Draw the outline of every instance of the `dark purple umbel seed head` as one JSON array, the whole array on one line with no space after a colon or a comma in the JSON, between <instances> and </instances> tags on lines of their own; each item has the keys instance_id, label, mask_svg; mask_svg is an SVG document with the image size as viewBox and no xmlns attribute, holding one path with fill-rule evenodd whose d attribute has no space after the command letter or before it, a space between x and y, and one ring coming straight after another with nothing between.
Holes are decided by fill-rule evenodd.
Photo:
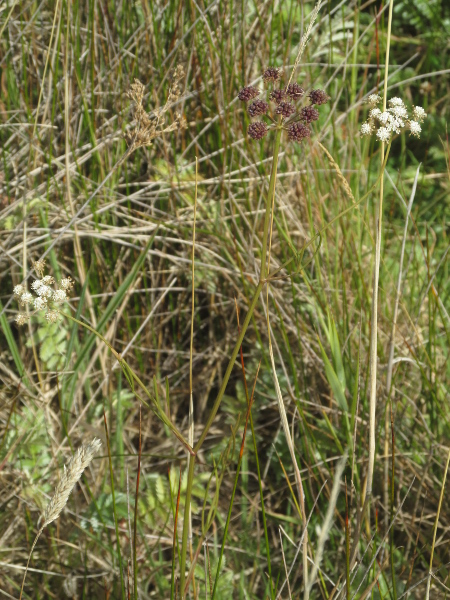
<instances>
[{"instance_id":1,"label":"dark purple umbel seed head","mask_svg":"<svg viewBox=\"0 0 450 600\"><path fill-rule=\"evenodd\" d=\"M305 107L300 111L300 115L301 119L307 123L311 123L312 121L316 121L319 117L319 111L311 105Z\"/></svg>"},{"instance_id":2,"label":"dark purple umbel seed head","mask_svg":"<svg viewBox=\"0 0 450 600\"><path fill-rule=\"evenodd\" d=\"M262 100L256 100L250 104L248 108L248 112L251 117L255 117L266 114L269 109L269 107L268 103Z\"/></svg>"},{"instance_id":3,"label":"dark purple umbel seed head","mask_svg":"<svg viewBox=\"0 0 450 600\"><path fill-rule=\"evenodd\" d=\"M278 104L278 105L275 112L282 115L283 117L287 118L292 115L295 111L295 107L292 103L283 101Z\"/></svg>"},{"instance_id":4,"label":"dark purple umbel seed head","mask_svg":"<svg viewBox=\"0 0 450 600\"><path fill-rule=\"evenodd\" d=\"M247 102L259 96L260 92L258 89L252 86L246 86L239 92L238 96L239 100L244 101L242 102Z\"/></svg>"},{"instance_id":5,"label":"dark purple umbel seed head","mask_svg":"<svg viewBox=\"0 0 450 600\"><path fill-rule=\"evenodd\" d=\"M258 122L251 123L248 128L248 134L252 139L259 140L263 138L267 133L268 129L266 123L262 121L256 121Z\"/></svg>"},{"instance_id":6,"label":"dark purple umbel seed head","mask_svg":"<svg viewBox=\"0 0 450 600\"><path fill-rule=\"evenodd\" d=\"M286 89L286 94L293 100L297 100L301 98L304 94L304 91L299 84L294 82L294 83L289 84Z\"/></svg>"},{"instance_id":7,"label":"dark purple umbel seed head","mask_svg":"<svg viewBox=\"0 0 450 600\"><path fill-rule=\"evenodd\" d=\"M297 122L291 124L288 128L288 136L289 140L293 141L300 142L305 138L310 137L311 133L309 127L304 124L305 123Z\"/></svg>"},{"instance_id":8,"label":"dark purple umbel seed head","mask_svg":"<svg viewBox=\"0 0 450 600\"><path fill-rule=\"evenodd\" d=\"M278 81L281 77L283 71L279 68L273 67L268 67L264 72L262 76L265 83Z\"/></svg>"},{"instance_id":9,"label":"dark purple umbel seed head","mask_svg":"<svg viewBox=\"0 0 450 600\"><path fill-rule=\"evenodd\" d=\"M279 89L277 90L273 90L270 95L270 99L278 104L284 100L286 96L285 90L283 89Z\"/></svg>"},{"instance_id":10,"label":"dark purple umbel seed head","mask_svg":"<svg viewBox=\"0 0 450 600\"><path fill-rule=\"evenodd\" d=\"M311 90L308 96L310 100L311 104L320 105L325 104L330 98L323 90L317 89L315 90Z\"/></svg>"}]
</instances>

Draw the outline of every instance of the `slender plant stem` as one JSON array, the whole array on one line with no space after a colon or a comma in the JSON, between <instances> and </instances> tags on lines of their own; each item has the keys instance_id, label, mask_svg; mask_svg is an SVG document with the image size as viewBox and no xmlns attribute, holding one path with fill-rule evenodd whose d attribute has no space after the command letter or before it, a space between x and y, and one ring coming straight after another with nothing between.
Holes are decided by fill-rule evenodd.
<instances>
[{"instance_id":1,"label":"slender plant stem","mask_svg":"<svg viewBox=\"0 0 450 600\"><path fill-rule=\"evenodd\" d=\"M373 475L374 470L376 446L375 431L376 422L377 378L377 340L378 318L378 293L381 251L384 179L385 146L384 141L381 145L381 163L383 172L380 181L380 192L376 225L375 263L373 285L371 319L370 356L370 384L369 407L369 454L366 493L369 497L372 495ZM388 71L389 67L389 56L393 8L393 0L390 0L387 37L386 58L384 80L383 111L386 111Z\"/></svg>"},{"instance_id":2,"label":"slender plant stem","mask_svg":"<svg viewBox=\"0 0 450 600\"><path fill-rule=\"evenodd\" d=\"M267 253L269 237L269 230L272 202L274 194L282 129L279 122L276 132L268 193L266 199L266 206L264 222L261 263L260 279L249 307L239 335L231 356L218 393L215 401L199 439L194 447L195 454L199 451L213 422L219 408L238 354L254 311L257 304L267 276ZM186 562L188 535L189 509L191 502L192 487L194 478L195 456L191 456L189 463L183 525L180 571L180 581L181 599L185 598Z\"/></svg>"},{"instance_id":3,"label":"slender plant stem","mask_svg":"<svg viewBox=\"0 0 450 600\"><path fill-rule=\"evenodd\" d=\"M245 446L245 442L249 418L254 398L255 388L261 363L260 361L255 377L252 392L248 405L246 418L240 451L238 463L236 470L235 478L226 521L222 541L216 572L213 591L212 593L211 600L214 600L219 578L221 565L229 527L235 495L239 478L239 475Z\"/></svg>"},{"instance_id":4,"label":"slender plant stem","mask_svg":"<svg viewBox=\"0 0 450 600\"><path fill-rule=\"evenodd\" d=\"M450 449L449 449L444 475L441 491L438 508L435 521L433 535L433 540L431 550L430 563L428 577L427 581L426 596L426 600L429 600L430 596L430 592L432 573L432 568L434 552L436 540L437 529L439 520L440 512L443 500L446 480L447 475L449 467L450 459Z\"/></svg>"},{"instance_id":5,"label":"slender plant stem","mask_svg":"<svg viewBox=\"0 0 450 600\"><path fill-rule=\"evenodd\" d=\"M120 545L120 538L118 526L117 512L116 507L113 469L109 437L105 410L103 410L105 433L107 444L110 474L111 492L112 501L116 536L117 546L117 552L118 556L121 586L122 599L126 598L124 578L123 577L123 568L121 552Z\"/></svg>"},{"instance_id":6,"label":"slender plant stem","mask_svg":"<svg viewBox=\"0 0 450 600\"><path fill-rule=\"evenodd\" d=\"M133 542L133 565L134 587L134 600L138 600L137 577L137 530L138 508L138 499L140 478L142 446L142 405L139 405L139 441L138 460L136 482L135 502L134 511L134 519Z\"/></svg>"}]
</instances>

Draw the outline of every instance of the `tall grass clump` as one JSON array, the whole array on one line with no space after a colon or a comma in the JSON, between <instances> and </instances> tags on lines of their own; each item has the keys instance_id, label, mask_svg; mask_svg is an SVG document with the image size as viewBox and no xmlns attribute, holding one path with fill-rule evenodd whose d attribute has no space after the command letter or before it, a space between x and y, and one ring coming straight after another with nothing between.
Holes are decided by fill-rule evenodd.
<instances>
[{"instance_id":1,"label":"tall grass clump","mask_svg":"<svg viewBox=\"0 0 450 600\"><path fill-rule=\"evenodd\" d=\"M445 0L377 3L219 2L109 2L45 0L38 6L10 1L0 8L0 143L0 571L0 591L7 597L254 599L445 598L449 584L446 552L450 514L446 501L449 443L448 193L448 57L445 51L448 10ZM59 478L60 456L72 451L72 457ZM101 438L104 459L94 460Z\"/></svg>"}]
</instances>

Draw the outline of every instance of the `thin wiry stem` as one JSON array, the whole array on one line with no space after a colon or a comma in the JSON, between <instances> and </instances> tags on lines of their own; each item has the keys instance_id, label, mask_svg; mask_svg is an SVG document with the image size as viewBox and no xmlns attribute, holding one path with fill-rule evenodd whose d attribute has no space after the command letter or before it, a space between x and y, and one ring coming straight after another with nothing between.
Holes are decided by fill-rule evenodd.
<instances>
[{"instance_id":1,"label":"thin wiry stem","mask_svg":"<svg viewBox=\"0 0 450 600\"><path fill-rule=\"evenodd\" d=\"M375 432L376 420L377 378L377 344L378 322L378 293L381 251L382 231L383 200L384 190L384 177L382 173L380 181L380 192L378 208L378 214L376 222L376 232L375 259L373 285L371 317L370 358L370 382L369 405L369 451L366 493L370 498L372 494L373 476L375 460L376 446ZM386 111L388 75L393 6L393 0L390 0L387 37L386 58L384 80L383 112ZM383 141L381 144L381 163L382 169L385 161L385 145Z\"/></svg>"},{"instance_id":2,"label":"thin wiry stem","mask_svg":"<svg viewBox=\"0 0 450 600\"><path fill-rule=\"evenodd\" d=\"M426 595L426 600L429 600L430 596L431 580L433 572L432 566L436 539L437 530L441 508L443 500L446 479L449 467L450 459L450 449L449 449L444 475L439 501L439 503L434 526L432 547L431 548L430 564L427 582Z\"/></svg>"}]
</instances>

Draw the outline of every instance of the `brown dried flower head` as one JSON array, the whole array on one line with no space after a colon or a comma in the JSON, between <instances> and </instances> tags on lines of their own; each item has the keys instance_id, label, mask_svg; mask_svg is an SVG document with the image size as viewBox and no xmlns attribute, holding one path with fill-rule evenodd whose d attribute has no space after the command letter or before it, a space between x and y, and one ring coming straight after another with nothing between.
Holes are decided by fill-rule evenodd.
<instances>
[{"instance_id":1,"label":"brown dried flower head","mask_svg":"<svg viewBox=\"0 0 450 600\"><path fill-rule=\"evenodd\" d=\"M319 111L311 105L305 107L304 106L300 112L301 121L302 120L307 123L311 123L313 121L318 120L319 116Z\"/></svg>"},{"instance_id":2,"label":"brown dried flower head","mask_svg":"<svg viewBox=\"0 0 450 600\"><path fill-rule=\"evenodd\" d=\"M289 84L286 89L286 94L293 100L297 100L301 98L304 94L304 90L303 89L298 83L294 82L294 83Z\"/></svg>"},{"instance_id":3,"label":"brown dried flower head","mask_svg":"<svg viewBox=\"0 0 450 600\"><path fill-rule=\"evenodd\" d=\"M272 82L274 82L280 80L283 74L283 72L281 68L279 68L271 66L272 67L269 67L263 72L262 77L265 83Z\"/></svg>"},{"instance_id":4,"label":"brown dried flower head","mask_svg":"<svg viewBox=\"0 0 450 600\"><path fill-rule=\"evenodd\" d=\"M324 104L328 102L330 98L324 91L320 89L315 89L317 90L311 90L309 94L309 97L311 104L320 105Z\"/></svg>"},{"instance_id":5,"label":"brown dried flower head","mask_svg":"<svg viewBox=\"0 0 450 600\"><path fill-rule=\"evenodd\" d=\"M296 112L295 107L292 103L283 101L279 103L276 109L276 114L281 114L284 118L288 118L289 117Z\"/></svg>"},{"instance_id":6,"label":"brown dried flower head","mask_svg":"<svg viewBox=\"0 0 450 600\"><path fill-rule=\"evenodd\" d=\"M239 92L238 96L239 100L244 101L242 102L247 102L259 96L260 92L258 89L252 86L246 86Z\"/></svg>"},{"instance_id":7,"label":"brown dried flower head","mask_svg":"<svg viewBox=\"0 0 450 600\"><path fill-rule=\"evenodd\" d=\"M289 140L293 141L300 142L305 138L310 137L311 133L310 129L305 124L300 122L296 122L291 124L288 128L288 136Z\"/></svg>"},{"instance_id":8,"label":"brown dried flower head","mask_svg":"<svg viewBox=\"0 0 450 600\"><path fill-rule=\"evenodd\" d=\"M267 133L268 129L266 123L262 121L256 121L258 122L251 123L248 128L248 135L253 139L258 140L263 138Z\"/></svg>"},{"instance_id":9,"label":"brown dried flower head","mask_svg":"<svg viewBox=\"0 0 450 600\"><path fill-rule=\"evenodd\" d=\"M165 104L161 107L156 108L152 113L148 114L144 109L143 104L145 89L142 83L136 79L127 92L127 96L134 102L133 115L134 126L126 135L126 140L130 150L131 151L144 146L151 146L152 140L172 131L186 128L187 124L185 119L180 112L176 112L170 125L165 124L166 114L181 97L181 82L184 77L184 68L180 65L175 68L171 81L171 86Z\"/></svg>"},{"instance_id":10,"label":"brown dried flower head","mask_svg":"<svg viewBox=\"0 0 450 600\"><path fill-rule=\"evenodd\" d=\"M260 117L264 118L250 124L248 128L248 134L251 139L259 140L266 136L271 129L283 129L287 131L289 140L299 142L311 135L311 131L308 124L319 119L319 110L313 106L326 103L329 99L328 95L321 89L311 90L308 95L310 102L307 106L299 107L297 103L304 97L305 92L298 82L290 82L283 87L281 80L282 70L276 67L269 67L263 72L262 77L265 83L278 82L277 89L269 89L265 94L267 98L254 100L261 94L260 90L253 86L246 86L239 92L238 97L241 101L246 102L253 100L248 107L248 113L251 118ZM268 127L266 119L271 122ZM273 104L268 104L270 100Z\"/></svg>"},{"instance_id":11,"label":"brown dried flower head","mask_svg":"<svg viewBox=\"0 0 450 600\"><path fill-rule=\"evenodd\" d=\"M277 90L273 90L270 94L269 98L278 104L284 100L286 96L286 93L284 89L279 89Z\"/></svg>"},{"instance_id":12,"label":"brown dried flower head","mask_svg":"<svg viewBox=\"0 0 450 600\"><path fill-rule=\"evenodd\" d=\"M248 112L251 117L255 117L263 115L267 113L269 109L269 107L268 103L262 100L256 100L250 104L248 110Z\"/></svg>"}]
</instances>

